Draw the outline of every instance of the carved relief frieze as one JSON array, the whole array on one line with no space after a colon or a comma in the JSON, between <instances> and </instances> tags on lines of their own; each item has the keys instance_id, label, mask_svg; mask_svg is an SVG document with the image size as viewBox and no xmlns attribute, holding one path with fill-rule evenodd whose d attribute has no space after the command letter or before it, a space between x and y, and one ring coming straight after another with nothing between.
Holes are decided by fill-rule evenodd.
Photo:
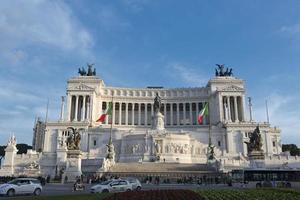
<instances>
[{"instance_id":1,"label":"carved relief frieze","mask_svg":"<svg viewBox=\"0 0 300 200\"><path fill-rule=\"evenodd\" d=\"M96 89L92 87L91 87L81 83L81 84L71 87L69 87L69 90L78 90L83 91L88 90L89 91L93 91Z\"/></svg>"},{"instance_id":2,"label":"carved relief frieze","mask_svg":"<svg viewBox=\"0 0 300 200\"><path fill-rule=\"evenodd\" d=\"M218 88L218 91L227 91L225 92L229 91L230 93L230 91L239 92L244 92L244 89L240 87L233 85L230 86L221 88Z\"/></svg>"}]
</instances>

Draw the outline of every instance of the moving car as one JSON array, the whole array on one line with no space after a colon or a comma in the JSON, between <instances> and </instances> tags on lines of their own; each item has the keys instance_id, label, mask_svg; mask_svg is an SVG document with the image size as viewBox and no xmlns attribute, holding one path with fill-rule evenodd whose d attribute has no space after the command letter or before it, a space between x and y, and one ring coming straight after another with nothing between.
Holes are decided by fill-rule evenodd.
<instances>
[{"instance_id":1,"label":"moving car","mask_svg":"<svg viewBox=\"0 0 300 200\"><path fill-rule=\"evenodd\" d=\"M92 186L90 190L91 193L105 193L118 192L131 191L132 189L132 185L128 182L130 181L124 180L109 180L96 185Z\"/></svg>"},{"instance_id":2,"label":"moving car","mask_svg":"<svg viewBox=\"0 0 300 200\"><path fill-rule=\"evenodd\" d=\"M24 194L32 194L37 196L41 194L42 190L42 187L40 181L36 179L30 178L17 178L5 184L1 184L0 187L0 195L15 196L15 195Z\"/></svg>"},{"instance_id":3,"label":"moving car","mask_svg":"<svg viewBox=\"0 0 300 200\"><path fill-rule=\"evenodd\" d=\"M142 189L142 187L140 181L136 178L132 178L130 177L125 179L128 181L129 181L129 182L132 186L132 190L137 190L138 191Z\"/></svg>"}]
</instances>

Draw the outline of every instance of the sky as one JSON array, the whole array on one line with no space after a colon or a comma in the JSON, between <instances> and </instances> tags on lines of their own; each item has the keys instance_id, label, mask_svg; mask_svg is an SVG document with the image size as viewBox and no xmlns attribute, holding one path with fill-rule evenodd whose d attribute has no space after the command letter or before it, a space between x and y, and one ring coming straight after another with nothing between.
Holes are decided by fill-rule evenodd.
<instances>
[{"instance_id":1,"label":"sky","mask_svg":"<svg viewBox=\"0 0 300 200\"><path fill-rule=\"evenodd\" d=\"M49 120L59 120L61 96L65 95L67 79L77 75L78 68L90 63L95 63L97 74L108 86L141 87L152 85L168 87L203 87L214 74L215 63L223 64L234 69L234 75L246 81L246 96L252 97L254 120L266 122L265 101L268 100L271 125L281 128L282 144L291 143L300 145L300 86L299 82L300 70L300 0L247 0L243 1L237 0L190 0L186 1L174 0L88 0L47 1L43 0L18 1L14 0L2 0L0 6L0 145L4 145L12 133L16 135L18 143L31 143L35 117L45 118L47 101L49 98Z\"/></svg>"}]
</instances>

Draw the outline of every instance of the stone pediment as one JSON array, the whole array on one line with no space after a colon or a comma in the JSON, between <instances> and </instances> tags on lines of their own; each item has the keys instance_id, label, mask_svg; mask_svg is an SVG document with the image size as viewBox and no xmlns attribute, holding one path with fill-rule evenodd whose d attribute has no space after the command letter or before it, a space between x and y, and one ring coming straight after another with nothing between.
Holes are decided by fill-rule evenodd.
<instances>
[{"instance_id":1,"label":"stone pediment","mask_svg":"<svg viewBox=\"0 0 300 200\"><path fill-rule=\"evenodd\" d=\"M76 90L93 90L95 89L84 84L80 84L76 86L73 88Z\"/></svg>"},{"instance_id":2,"label":"stone pediment","mask_svg":"<svg viewBox=\"0 0 300 200\"><path fill-rule=\"evenodd\" d=\"M218 89L220 90L218 91L235 91L242 92L245 90L243 88L233 85L230 86Z\"/></svg>"}]
</instances>

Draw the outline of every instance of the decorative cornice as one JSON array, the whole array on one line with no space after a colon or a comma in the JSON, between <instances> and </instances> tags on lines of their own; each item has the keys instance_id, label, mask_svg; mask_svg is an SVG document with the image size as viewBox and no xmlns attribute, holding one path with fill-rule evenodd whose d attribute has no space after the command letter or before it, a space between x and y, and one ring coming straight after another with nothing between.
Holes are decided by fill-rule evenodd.
<instances>
[{"instance_id":1,"label":"decorative cornice","mask_svg":"<svg viewBox=\"0 0 300 200\"><path fill-rule=\"evenodd\" d=\"M217 91L224 92L234 92L232 91L237 92L244 92L244 89L235 85L229 85L231 86L221 88L217 88Z\"/></svg>"}]
</instances>

